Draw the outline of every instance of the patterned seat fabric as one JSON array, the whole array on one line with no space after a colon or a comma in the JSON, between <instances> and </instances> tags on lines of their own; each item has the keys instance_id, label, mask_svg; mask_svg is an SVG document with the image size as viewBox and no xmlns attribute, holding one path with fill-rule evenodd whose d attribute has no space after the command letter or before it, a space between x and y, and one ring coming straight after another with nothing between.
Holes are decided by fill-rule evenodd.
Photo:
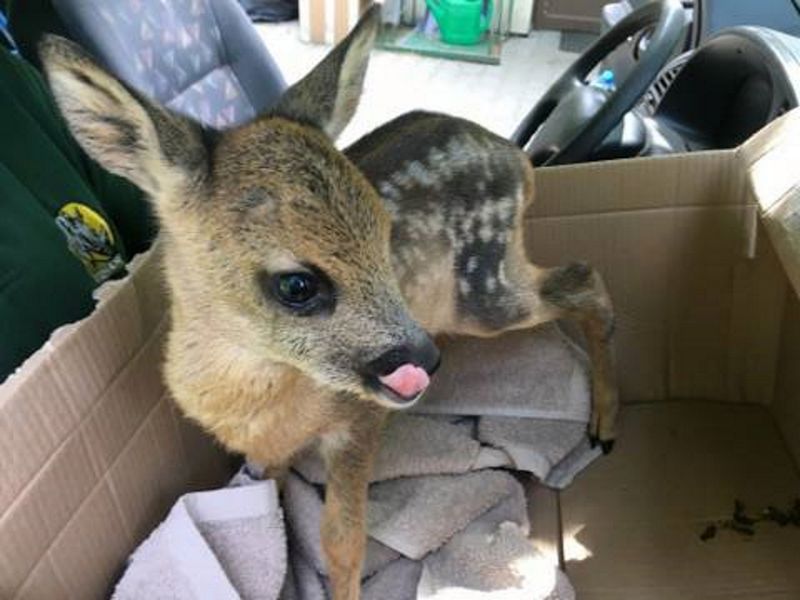
<instances>
[{"instance_id":1,"label":"patterned seat fabric","mask_svg":"<svg viewBox=\"0 0 800 600\"><path fill-rule=\"evenodd\" d=\"M54 5L71 35L125 82L152 98L213 128L222 129L246 122L275 104L287 85L255 29L236 0L60 0Z\"/></svg>"}]
</instances>

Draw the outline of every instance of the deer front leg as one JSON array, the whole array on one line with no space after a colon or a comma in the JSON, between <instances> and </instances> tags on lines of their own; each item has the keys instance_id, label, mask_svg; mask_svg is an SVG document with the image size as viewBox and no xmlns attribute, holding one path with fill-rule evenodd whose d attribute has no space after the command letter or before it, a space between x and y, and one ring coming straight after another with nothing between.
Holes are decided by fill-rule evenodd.
<instances>
[{"instance_id":1,"label":"deer front leg","mask_svg":"<svg viewBox=\"0 0 800 600\"><path fill-rule=\"evenodd\" d=\"M379 442L384 411L359 402L362 413L357 422L323 437L321 449L327 466L327 478L324 509L321 530L322 545L327 565L333 600L358 600L360 596L360 580L366 542L366 514L367 488L372 466L372 461Z\"/></svg>"},{"instance_id":2,"label":"deer front leg","mask_svg":"<svg viewBox=\"0 0 800 600\"><path fill-rule=\"evenodd\" d=\"M590 267L581 263L574 263L565 267L553 269L542 282L539 292L542 299L561 311L563 316L576 320L580 325L585 336L592 365L592 411L589 426L589 434L593 445L599 443L605 453L611 452L614 443L619 406L615 364L612 342L614 327L614 316L612 304L604 283L599 274Z\"/></svg>"},{"instance_id":3,"label":"deer front leg","mask_svg":"<svg viewBox=\"0 0 800 600\"><path fill-rule=\"evenodd\" d=\"M619 405L613 349L610 344L613 327L613 317L590 313L580 316L580 324L586 338L592 365L592 411L589 426L589 433L593 445L599 442L604 453L610 452L614 444Z\"/></svg>"}]
</instances>

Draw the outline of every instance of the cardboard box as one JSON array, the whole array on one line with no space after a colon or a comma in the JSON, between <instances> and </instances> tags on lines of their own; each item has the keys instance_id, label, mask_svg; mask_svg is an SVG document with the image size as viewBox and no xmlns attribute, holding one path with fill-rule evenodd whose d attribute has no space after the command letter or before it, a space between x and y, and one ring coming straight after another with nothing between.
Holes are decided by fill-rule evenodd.
<instances>
[{"instance_id":1,"label":"cardboard box","mask_svg":"<svg viewBox=\"0 0 800 600\"><path fill-rule=\"evenodd\" d=\"M617 308L619 373L625 407L618 450L592 467L559 497L536 487L531 493L538 545L563 558L581 598L800 598L799 530L765 525L746 541L720 532L719 539L700 542L698 535L707 520L729 516L734 498L743 498L754 507L767 503L783 504L800 490L800 289L798 239L800 109L763 130L739 149L539 169L536 202L527 219L529 252L536 262L553 265L576 259L591 260L605 275ZM129 279L104 287L96 311L84 321L63 328L0 389L0 599L105 598L129 553L148 533L179 494L191 488L219 485L230 471L230 460L176 413L165 392L158 368L166 320L157 249L133 263Z\"/></svg>"}]
</instances>

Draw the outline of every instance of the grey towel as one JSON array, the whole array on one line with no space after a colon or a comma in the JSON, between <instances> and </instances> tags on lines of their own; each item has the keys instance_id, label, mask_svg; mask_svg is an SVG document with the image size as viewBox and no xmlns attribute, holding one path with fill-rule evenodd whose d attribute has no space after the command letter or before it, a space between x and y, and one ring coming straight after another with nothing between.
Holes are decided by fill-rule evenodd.
<instances>
[{"instance_id":1,"label":"grey towel","mask_svg":"<svg viewBox=\"0 0 800 600\"><path fill-rule=\"evenodd\" d=\"M364 582L362 586L362 600L413 600L416 596L416 590L422 569L422 563L404 558L400 558Z\"/></svg>"},{"instance_id":2,"label":"grey towel","mask_svg":"<svg viewBox=\"0 0 800 600\"><path fill-rule=\"evenodd\" d=\"M575 421L584 423L588 422L590 388L588 360L582 350L563 333L556 323L548 323L536 328L512 332L493 338L459 338L442 347L442 364L424 398L413 410L418 413L456 415L490 415L504 417L525 417Z\"/></svg>"},{"instance_id":3,"label":"grey towel","mask_svg":"<svg viewBox=\"0 0 800 600\"><path fill-rule=\"evenodd\" d=\"M276 600L282 588L286 571L286 546L284 529L275 484L271 481L213 491L187 494L180 498L164 521L133 554L126 570L111 597L115 600L139 600L143 598L155 600L198 600L203 599L226 600Z\"/></svg>"},{"instance_id":4,"label":"grey towel","mask_svg":"<svg viewBox=\"0 0 800 600\"><path fill-rule=\"evenodd\" d=\"M512 476L496 470L484 470L466 474L399 479L373 484L369 493L369 538L364 574L372 573L362 581L363 600L413 600L420 598L443 600L463 600L469 598L485 600L572 600L574 595L567 579L550 560L540 555L528 539L529 527L523 488ZM289 532L292 572L280 600L324 600L327 585L319 537L317 525L323 502L318 488L293 472L287 479L284 501Z\"/></svg>"},{"instance_id":5,"label":"grey towel","mask_svg":"<svg viewBox=\"0 0 800 600\"><path fill-rule=\"evenodd\" d=\"M505 452L481 444L473 435L478 422L474 419L459 418L455 424L444 418L433 418L402 413L397 413L390 416L383 434L380 448L374 464L371 481L383 481L404 477L464 473L484 468L507 466L511 465L509 457ZM307 452L295 463L294 468L308 481L318 484L326 482L324 464L317 453L312 450Z\"/></svg>"},{"instance_id":6,"label":"grey towel","mask_svg":"<svg viewBox=\"0 0 800 600\"><path fill-rule=\"evenodd\" d=\"M600 448L591 448L586 439L586 428L591 408L590 367L584 352L553 322L534 329L514 332L492 339L458 339L445 347L443 365L426 396L415 411L429 417L451 419L455 416L473 416L472 429L463 427L464 419L451 423L469 432L469 437L481 444L481 450L470 449L474 468L506 466L533 474L548 486L560 489L571 483L573 477L601 454ZM419 439L407 441L406 446L434 443L440 447L446 447L452 434L444 429L435 434L421 430ZM407 465L411 459L398 452L391 452L387 449L381 453L378 466L395 460ZM403 435L415 436L417 425ZM390 426L388 436L398 436Z\"/></svg>"},{"instance_id":7,"label":"grey towel","mask_svg":"<svg viewBox=\"0 0 800 600\"><path fill-rule=\"evenodd\" d=\"M516 492L522 499L521 485L512 477L500 471L488 470L461 475L447 476L432 476L402 479L375 484L369 491L368 524L370 536L409 558L420 559L441 546L480 516ZM523 497L516 515L527 526Z\"/></svg>"},{"instance_id":8,"label":"grey towel","mask_svg":"<svg viewBox=\"0 0 800 600\"><path fill-rule=\"evenodd\" d=\"M560 571L546 558L531 550L529 541L522 528L512 522L494 524L489 520L481 518L459 533L442 548L423 562L423 568L415 598L419 600L526 600L571 600L575 598L574 591L564 573Z\"/></svg>"},{"instance_id":9,"label":"grey towel","mask_svg":"<svg viewBox=\"0 0 800 600\"><path fill-rule=\"evenodd\" d=\"M320 530L323 500L316 488L290 472L284 485L283 502L291 538L293 557L300 556L320 574L326 574L326 566L322 555ZM368 541L367 556L362 571L363 576L370 576L388 564L400 557L399 553L390 549L372 539Z\"/></svg>"},{"instance_id":10,"label":"grey towel","mask_svg":"<svg viewBox=\"0 0 800 600\"><path fill-rule=\"evenodd\" d=\"M477 437L483 443L488 444L504 451L515 469L533 473L545 484L553 488L562 489L572 482L573 477L602 453L599 448L591 449L586 432L586 423L560 420L504 418L499 417L486 417L479 419Z\"/></svg>"},{"instance_id":11,"label":"grey towel","mask_svg":"<svg viewBox=\"0 0 800 600\"><path fill-rule=\"evenodd\" d=\"M513 492L454 536L438 550L423 561L423 569L418 586L416 598L428 600L533 600L574 600L574 592L565 575L548 559L532 548L528 537L529 531L525 508L525 499L521 486L515 481Z\"/></svg>"}]
</instances>

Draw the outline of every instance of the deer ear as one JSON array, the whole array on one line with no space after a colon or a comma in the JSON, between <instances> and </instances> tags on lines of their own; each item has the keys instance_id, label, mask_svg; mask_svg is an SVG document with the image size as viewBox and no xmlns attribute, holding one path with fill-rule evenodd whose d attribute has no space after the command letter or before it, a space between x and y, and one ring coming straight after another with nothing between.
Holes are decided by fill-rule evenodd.
<instances>
[{"instance_id":1,"label":"deer ear","mask_svg":"<svg viewBox=\"0 0 800 600\"><path fill-rule=\"evenodd\" d=\"M108 170L126 178L155 198L163 197L167 189L177 184L194 182L204 176L207 162L201 126L154 104L139 94L129 89L99 66L84 50L74 43L48 34L41 43L39 49L47 78L58 105L76 139L90 156Z\"/></svg>"},{"instance_id":2,"label":"deer ear","mask_svg":"<svg viewBox=\"0 0 800 600\"><path fill-rule=\"evenodd\" d=\"M305 77L287 90L274 110L273 114L313 125L321 129L334 140L350 121L356 110L362 90L370 52L380 25L380 5L374 3L365 13L350 34L342 41Z\"/></svg>"}]
</instances>

